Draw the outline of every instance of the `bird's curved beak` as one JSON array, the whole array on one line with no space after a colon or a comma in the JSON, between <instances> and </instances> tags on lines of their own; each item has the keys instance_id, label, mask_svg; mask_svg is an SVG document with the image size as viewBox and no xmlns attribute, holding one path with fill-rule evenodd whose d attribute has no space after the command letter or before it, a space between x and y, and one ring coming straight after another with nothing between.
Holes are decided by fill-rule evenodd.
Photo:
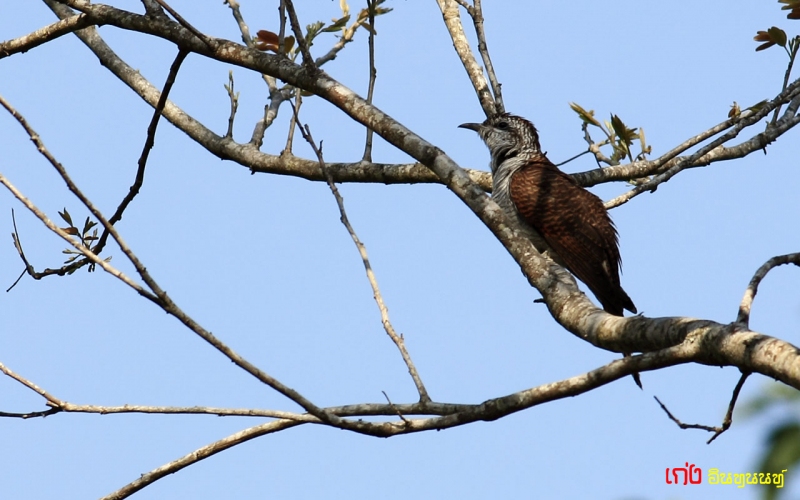
<instances>
[{"instance_id":1,"label":"bird's curved beak","mask_svg":"<svg viewBox=\"0 0 800 500\"><path fill-rule=\"evenodd\" d=\"M478 132L480 129L482 125L478 123L463 123L458 126L458 128L462 128L472 130Z\"/></svg>"}]
</instances>

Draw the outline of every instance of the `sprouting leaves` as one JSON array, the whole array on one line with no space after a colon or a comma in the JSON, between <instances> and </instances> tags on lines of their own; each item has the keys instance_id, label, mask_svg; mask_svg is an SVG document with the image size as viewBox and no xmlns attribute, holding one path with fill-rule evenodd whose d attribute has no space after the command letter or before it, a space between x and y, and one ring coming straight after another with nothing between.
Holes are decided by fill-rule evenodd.
<instances>
[{"instance_id":1,"label":"sprouting leaves","mask_svg":"<svg viewBox=\"0 0 800 500\"><path fill-rule=\"evenodd\" d=\"M609 145L613 148L610 160L615 164L626 157L633 162L632 146L638 140L640 144L640 153L636 155L635 159L642 159L651 152L651 147L646 144L645 134L642 128L632 128L627 126L618 115L612 114L610 120L602 123L595 117L594 110L587 110L576 103L569 103L571 109L577 113L583 122L583 129L588 136L588 129L590 125L598 128L606 135L606 139L600 142L600 146Z\"/></svg>"},{"instance_id":2,"label":"sprouting leaves","mask_svg":"<svg viewBox=\"0 0 800 500\"><path fill-rule=\"evenodd\" d=\"M796 20L800 18L800 0L779 0L779 3L786 4L782 6L781 10L790 10L787 14L787 18Z\"/></svg>"},{"instance_id":3,"label":"sprouting leaves","mask_svg":"<svg viewBox=\"0 0 800 500\"><path fill-rule=\"evenodd\" d=\"M601 128L601 124L594 117L594 110L587 111L576 103L569 103L569 106L577 113L584 122L584 123L594 125Z\"/></svg>"},{"instance_id":4,"label":"sprouting leaves","mask_svg":"<svg viewBox=\"0 0 800 500\"><path fill-rule=\"evenodd\" d=\"M97 223L93 221L87 216L82 228L80 229L73 224L72 218L65 207L64 210L57 213L69 226L60 229L72 236L77 236L79 245L94 252L93 243L98 240L98 236ZM61 252L71 256L63 263L68 264L85 255L83 253L73 248L67 248ZM92 261L88 268L90 272L94 271L95 265ZM72 274L79 267L75 267L68 271L68 274ZM104 261L111 261L110 256Z\"/></svg>"},{"instance_id":5,"label":"sprouting leaves","mask_svg":"<svg viewBox=\"0 0 800 500\"><path fill-rule=\"evenodd\" d=\"M329 26L328 26L321 30L321 32L337 32L342 30L346 28L346 25L350 18L349 14L341 18L333 20L333 23ZM318 24L322 24L321 22Z\"/></svg>"},{"instance_id":6,"label":"sprouting leaves","mask_svg":"<svg viewBox=\"0 0 800 500\"><path fill-rule=\"evenodd\" d=\"M392 8L379 7L386 0L373 0L368 3L368 8L362 9L355 20L347 27L351 20L350 8L346 0L340 0L340 7L342 11L342 17L332 19L330 24L319 21L307 25L304 37L306 45L310 48L317 36L323 33L340 33L345 43L351 40L354 33L359 27L363 27L375 35L376 33L373 26L369 22L370 15L374 17L391 12ZM274 32L267 30L259 30L254 40L255 46L258 50L279 53L280 37ZM295 37L285 35L283 53L293 59L298 55L295 46Z\"/></svg>"},{"instance_id":7,"label":"sprouting leaves","mask_svg":"<svg viewBox=\"0 0 800 500\"><path fill-rule=\"evenodd\" d=\"M790 59L790 68L794 60L800 47L800 35L790 38L784 30L778 27L774 26L765 31L757 31L754 41L759 42L763 42L754 50L761 51L776 45L784 48ZM787 19L800 19L800 0L779 0L779 3L784 4L781 10L788 10Z\"/></svg>"},{"instance_id":8,"label":"sprouting leaves","mask_svg":"<svg viewBox=\"0 0 800 500\"><path fill-rule=\"evenodd\" d=\"M606 127L613 131L613 133L616 137L616 141L612 143L615 155L622 157L626 156L632 161L633 159L630 148L634 140L638 138L638 133L636 128L630 128L626 126L618 116L619 115L611 114L611 122L606 122Z\"/></svg>"},{"instance_id":9,"label":"sprouting leaves","mask_svg":"<svg viewBox=\"0 0 800 500\"><path fill-rule=\"evenodd\" d=\"M787 41L787 36L785 31L777 27L773 26L766 31L758 31L756 36L754 37L754 41L764 42L754 50L759 51L764 50L774 45L778 45L782 47L786 47Z\"/></svg>"}]
</instances>

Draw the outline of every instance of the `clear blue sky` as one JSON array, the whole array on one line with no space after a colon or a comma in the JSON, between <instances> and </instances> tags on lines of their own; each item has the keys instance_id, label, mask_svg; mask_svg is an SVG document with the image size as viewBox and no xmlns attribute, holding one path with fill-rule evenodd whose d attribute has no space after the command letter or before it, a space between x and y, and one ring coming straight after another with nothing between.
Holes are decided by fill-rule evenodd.
<instances>
[{"instance_id":1,"label":"clear blue sky","mask_svg":"<svg viewBox=\"0 0 800 500\"><path fill-rule=\"evenodd\" d=\"M581 396L537 407L498 421L384 440L309 425L257 439L170 476L137 494L134 498L445 498L754 499L754 488L665 485L664 469L689 463L732 472L752 472L768 426L784 417L781 413L740 421L710 446L705 431L679 431L651 398L655 394L686 422L721 423L738 370L691 365L643 374L643 393L628 378ZM247 358L321 406L382 401L412 402L416 393L398 353L383 332L363 268L326 185L293 178L250 174L246 168L213 157L167 123L161 123L142 192L117 227L157 280L189 314ZM787 21L776 2L674 2L484 2L489 45L509 110L535 121L549 157L558 162L585 149L579 120L567 105L573 100L603 118L615 112L630 126L643 126L656 155L724 120L733 100L744 107L779 93L787 56L778 49L755 53L754 32L777 24L796 34L800 23ZM556 325L503 248L462 203L442 186L347 185L341 187L352 223L367 246L396 329L401 333L434 400L472 403L583 373L617 357L580 341ZM297 410L296 406L258 383L168 316L105 273L81 271L70 277L23 281L0 299L0 360L60 398L80 404L199 405ZM731 322L752 272L771 256L800 250L797 228L800 142L795 129L762 154L687 172L612 212L621 235L625 288L646 316L678 315ZM152 110L106 70L73 35L0 62L0 93L22 112L87 194L108 214L129 189ZM97 498L201 446L257 423L256 419L180 416L60 414L43 420L0 420L0 498ZM476 136L455 126L484 118L433 2L389 0L392 14L378 18L376 104L466 167L486 169L488 154ZM234 138L246 142L268 96L258 75L189 55L170 98L219 134L226 130L229 104L223 86L232 68L241 97ZM53 219L64 206L80 221L87 215L9 115L0 112L0 170ZM800 327L800 270L780 267L762 283L750 325L758 331L796 342ZM319 98L309 98L302 113L330 161L358 161L363 147L363 129ZM13 207L24 248L37 269L60 266L64 245L6 193L0 195L0 230L9 235ZM106 26L100 32L118 53L160 88L176 50L169 44ZM237 26L222 0L169 2L193 24L210 35L239 40ZM55 17L39 2L5 2L0 8L0 39L14 38L52 22ZM325 71L360 93L367 92L366 36L364 32ZM0 411L43 410L43 400L7 378L0 378ZM277 29L277 2L240 0L251 29ZM7 288L23 268L7 235L0 247L0 286ZM338 17L338 1L302 2L301 23ZM277 152L283 147L289 113L285 107L277 124L268 131L264 151ZM379 139L374 155L376 162L410 161ZM743 390L744 401L764 390L768 380L754 375ZM627 186L613 183L592 189L606 200L623 192ZM563 167L570 172L592 169L594 160L585 156ZM133 276L120 251L109 246L113 264ZM335 40L331 35L319 38L312 50L321 55ZM139 12L140 1L117 0L113 5ZM797 475L787 480L789 491L800 492ZM310 157L309 149L300 143L295 152Z\"/></svg>"}]
</instances>

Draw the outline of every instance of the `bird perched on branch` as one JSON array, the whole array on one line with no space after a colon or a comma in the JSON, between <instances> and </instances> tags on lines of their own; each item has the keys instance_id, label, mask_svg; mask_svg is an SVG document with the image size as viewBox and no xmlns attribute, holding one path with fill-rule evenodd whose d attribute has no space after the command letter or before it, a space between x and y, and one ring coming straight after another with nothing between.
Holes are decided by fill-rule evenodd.
<instances>
[{"instance_id":1,"label":"bird perched on branch","mask_svg":"<svg viewBox=\"0 0 800 500\"><path fill-rule=\"evenodd\" d=\"M600 302L605 312L623 317L623 309L636 313L636 307L621 286L619 274L621 263L617 232L601 200L578 184L572 177L559 170L541 151L537 131L531 122L518 116L505 113L490 118L482 123L463 123L460 127L476 131L487 146L491 155L491 168L493 179L493 198L508 215L515 220L540 253L549 257L584 282Z\"/></svg>"}]
</instances>

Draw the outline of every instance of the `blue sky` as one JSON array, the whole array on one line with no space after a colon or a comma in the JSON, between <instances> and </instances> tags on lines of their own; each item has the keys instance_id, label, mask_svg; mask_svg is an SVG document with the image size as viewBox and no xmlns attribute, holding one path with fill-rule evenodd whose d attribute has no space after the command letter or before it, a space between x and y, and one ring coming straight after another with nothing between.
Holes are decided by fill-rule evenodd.
<instances>
[{"instance_id":1,"label":"blue sky","mask_svg":"<svg viewBox=\"0 0 800 500\"><path fill-rule=\"evenodd\" d=\"M741 421L709 446L705 432L678 430L651 398L656 394L683 421L719 424L739 375L737 369L689 365L643 374L643 393L628 378L581 396L548 404L493 422L384 440L306 425L257 439L167 477L134 498L500 498L504 497L633 499L756 498L755 489L665 485L664 469L690 463L731 472L752 472L768 426L786 417L778 413ZM383 390L396 402L412 402L416 393L398 353L384 333L359 259L326 185L288 177L253 175L244 167L212 157L181 132L162 121L141 192L118 225L123 236L174 300L189 314L247 358L320 405L384 401ZM488 40L508 110L533 120L551 159L558 162L585 149L578 117L567 107L570 101L645 129L655 156L725 119L733 100L744 107L779 93L787 56L779 49L755 53L754 32L779 24L792 35L800 29L771 2L593 2L484 2ZM435 401L472 403L583 373L617 357L574 338L554 323L508 254L474 215L442 185L393 186L347 184L340 187L350 219L367 247L389 311ZM0 300L0 361L64 400L82 404L199 405L297 410L296 406L245 374L168 316L107 274L79 272L67 278L25 279ZM752 273L769 257L800 250L797 228L800 141L793 130L762 154L684 172L657 190L611 211L621 236L624 286L644 315L687 316L730 322ZM71 36L0 61L0 93L23 114L100 209L111 213L132 181L152 110L107 71L75 37ZM180 416L59 414L44 420L0 420L0 498L97 498L194 449L257 423L256 419ZM376 105L445 151L463 167L487 169L488 153L475 135L456 126L484 118L433 2L388 0L393 12L378 19ZM241 94L234 138L246 142L268 96L259 75L189 55L170 98L219 134L226 130L229 104L223 86L231 69ZM52 218L65 206L78 221L87 215L9 115L0 113L0 171ZM800 270L779 267L761 284L750 327L793 342L800 331ZM302 112L329 161L357 161L361 156L364 130L320 98L308 98ZM60 266L64 245L8 194L0 195L0 227L9 234L13 207L25 252L37 269ZM118 53L160 88L176 51L169 44L106 26L99 31ZM213 36L240 40L236 24L223 2L174 1L169 3L198 28ZM37 2L8 2L0 8L0 39L14 38L52 22L55 16ZM325 71L363 95L368 81L364 32ZM7 378L0 378L0 411L43 410L43 400ZM252 31L277 28L276 2L240 2ZM0 284L8 288L23 268L9 237L0 247ZM300 5L301 24L340 16L338 2L317 0ZM278 152L285 143L288 107L266 135L264 151ZM373 158L381 162L408 162L409 158L378 139ZM763 392L768 380L754 375L743 389L743 401ZM627 190L624 184L607 184L591 190L606 200ZM585 156L562 167L570 173L594 168L594 160ZM133 276L119 249L108 247L114 265ZM336 40L329 34L311 49L320 55ZM111 4L139 12L141 2L119 0ZM309 148L297 140L296 154L311 158ZM787 480L788 490L799 492L796 476Z\"/></svg>"}]
</instances>

